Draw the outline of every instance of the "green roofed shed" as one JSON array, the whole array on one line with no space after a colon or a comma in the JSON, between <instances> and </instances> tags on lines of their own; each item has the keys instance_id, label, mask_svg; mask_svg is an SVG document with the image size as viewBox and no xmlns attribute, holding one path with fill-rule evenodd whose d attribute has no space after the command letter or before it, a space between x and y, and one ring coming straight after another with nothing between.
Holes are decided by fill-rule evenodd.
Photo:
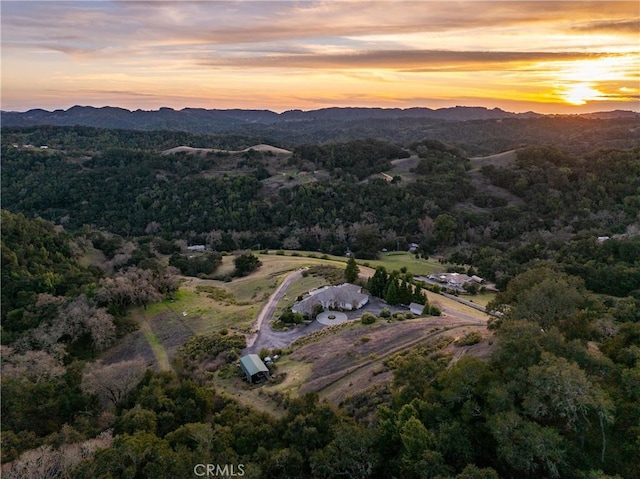
<instances>
[{"instance_id":1,"label":"green roofed shed","mask_svg":"<svg viewBox=\"0 0 640 479\"><path fill-rule=\"evenodd\" d=\"M249 383L259 382L269 378L269 370L257 354L250 354L240 358L240 366Z\"/></svg>"}]
</instances>

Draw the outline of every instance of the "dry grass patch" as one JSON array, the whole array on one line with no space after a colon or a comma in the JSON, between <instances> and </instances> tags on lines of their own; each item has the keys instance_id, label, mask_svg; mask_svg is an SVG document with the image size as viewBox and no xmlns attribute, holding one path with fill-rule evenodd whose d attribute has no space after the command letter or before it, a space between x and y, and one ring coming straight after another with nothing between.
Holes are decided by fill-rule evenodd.
<instances>
[{"instance_id":1,"label":"dry grass patch","mask_svg":"<svg viewBox=\"0 0 640 479\"><path fill-rule=\"evenodd\" d=\"M301 386L300 393L315 392L337 404L354 391L367 389L375 384L389 380L392 376L385 364L386 359L399 352L426 341L433 341L442 336L451 334L459 329L466 331L487 329L483 326L473 326L460 319L433 317L391 323L381 322L366 326L355 324L351 327L337 328L324 335L316 335L317 340L312 342L313 336L293 345L294 352L288 358L297 362L305 362L311 364L313 368L308 378Z\"/></svg>"}]
</instances>

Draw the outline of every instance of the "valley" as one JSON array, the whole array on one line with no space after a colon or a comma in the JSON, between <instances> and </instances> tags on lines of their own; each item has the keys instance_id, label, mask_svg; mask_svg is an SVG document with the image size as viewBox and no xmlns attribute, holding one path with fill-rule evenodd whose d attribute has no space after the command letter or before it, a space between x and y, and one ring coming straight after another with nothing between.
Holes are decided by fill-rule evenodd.
<instances>
[{"instance_id":1,"label":"valley","mask_svg":"<svg viewBox=\"0 0 640 479\"><path fill-rule=\"evenodd\" d=\"M271 456L300 477L313 477L328 450L359 451L376 464L378 478L395 468L412 478L410 463L425 461L447 477L460 478L477 463L496 477L550 477L557 466L565 477L632 477L639 463L629 451L635 438L633 429L640 301L639 140L630 129L634 118L597 119L536 117L440 122L425 118L401 118L392 124L374 119L296 120L296 129L282 122L229 123L229 132L202 135L180 131L112 130L82 126L3 127L2 224L3 474L17 478L32 456L43 458L99 443L106 446L65 467L78 477L96 477L134 456L146 465L153 449L165 475L177 476L202 454L251 462L255 477L272 477ZM293 310L312 290L344 283L349 278L369 299L357 309L345 308L332 325L330 306L319 323L317 306ZM248 383L239 359L251 352L268 363L269 378L258 384ZM409 451L414 439L421 445L422 460Z\"/></svg>"}]
</instances>

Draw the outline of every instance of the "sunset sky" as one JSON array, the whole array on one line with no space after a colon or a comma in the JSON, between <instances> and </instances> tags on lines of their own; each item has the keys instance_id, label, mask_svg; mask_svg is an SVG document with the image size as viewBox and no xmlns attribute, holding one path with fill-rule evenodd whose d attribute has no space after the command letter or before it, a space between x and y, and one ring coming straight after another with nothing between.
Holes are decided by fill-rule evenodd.
<instances>
[{"instance_id":1,"label":"sunset sky","mask_svg":"<svg viewBox=\"0 0 640 479\"><path fill-rule=\"evenodd\" d=\"M129 109L185 108L314 109L331 106L420 107L438 108L458 105L496 107L515 112L568 113L620 109L640 110L640 2L540 1L522 2L500 1L384 1L380 2L314 1L198 1L1 1L2 77L1 109L21 111L33 108L56 109L76 105L117 106Z\"/></svg>"}]
</instances>

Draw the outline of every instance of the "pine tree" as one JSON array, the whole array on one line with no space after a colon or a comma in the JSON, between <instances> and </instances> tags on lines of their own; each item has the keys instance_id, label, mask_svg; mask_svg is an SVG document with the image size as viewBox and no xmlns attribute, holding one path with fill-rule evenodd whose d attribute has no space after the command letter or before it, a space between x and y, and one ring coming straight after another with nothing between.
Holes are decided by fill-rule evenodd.
<instances>
[{"instance_id":1,"label":"pine tree","mask_svg":"<svg viewBox=\"0 0 640 479\"><path fill-rule=\"evenodd\" d=\"M412 301L419 304L427 304L427 299L426 295L422 290L420 287L416 286L414 289L413 293L413 297Z\"/></svg>"},{"instance_id":2,"label":"pine tree","mask_svg":"<svg viewBox=\"0 0 640 479\"><path fill-rule=\"evenodd\" d=\"M368 283L368 289L371 295L382 298L384 298L388 280L388 275L384 267L378 267Z\"/></svg>"},{"instance_id":3,"label":"pine tree","mask_svg":"<svg viewBox=\"0 0 640 479\"><path fill-rule=\"evenodd\" d=\"M344 273L345 281L349 283L354 283L358 280L360 270L356 263L354 256L352 255L349 259L347 263L346 268Z\"/></svg>"},{"instance_id":4,"label":"pine tree","mask_svg":"<svg viewBox=\"0 0 640 479\"><path fill-rule=\"evenodd\" d=\"M385 294L385 298L384 298L389 305L394 305L398 304L400 300L399 293L399 289L397 279L398 278L392 277L390 281Z\"/></svg>"},{"instance_id":5,"label":"pine tree","mask_svg":"<svg viewBox=\"0 0 640 479\"><path fill-rule=\"evenodd\" d=\"M398 293L399 293L399 303L401 304L410 305L412 298L412 293L411 288L408 283L404 280L401 281Z\"/></svg>"}]
</instances>

